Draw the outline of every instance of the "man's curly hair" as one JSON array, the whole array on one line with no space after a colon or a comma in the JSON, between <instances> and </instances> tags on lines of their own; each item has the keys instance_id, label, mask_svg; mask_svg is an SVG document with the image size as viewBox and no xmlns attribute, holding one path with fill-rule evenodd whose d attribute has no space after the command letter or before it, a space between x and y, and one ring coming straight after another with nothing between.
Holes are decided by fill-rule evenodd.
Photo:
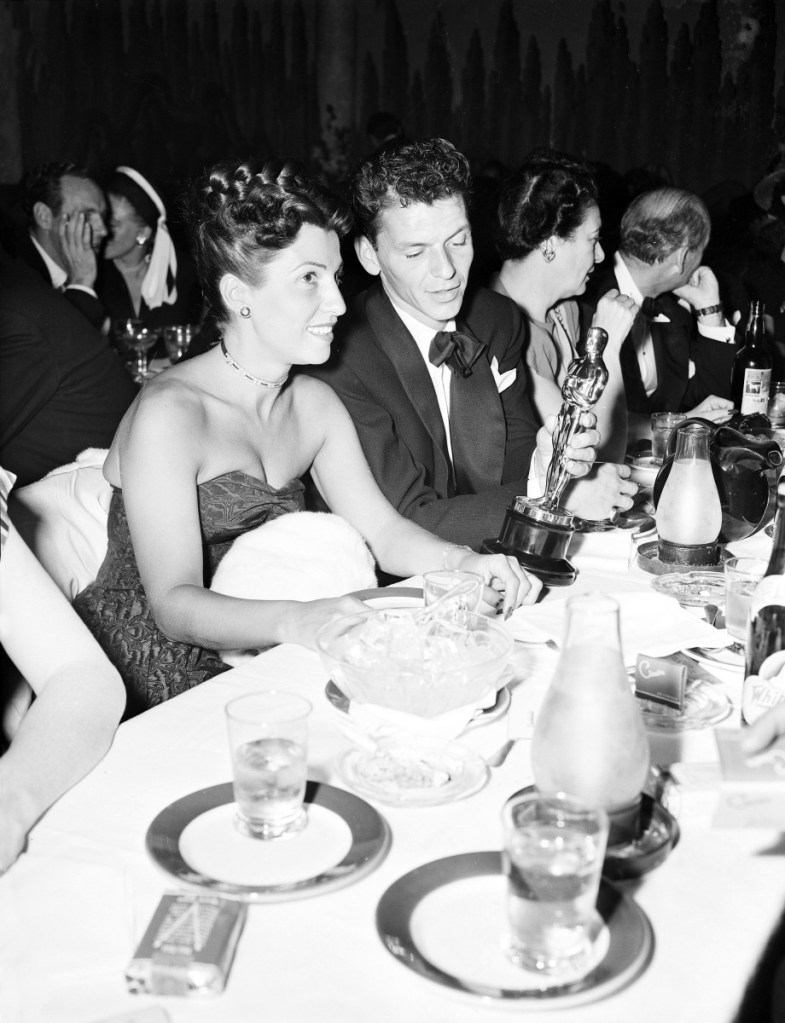
<instances>
[{"instance_id":1,"label":"man's curly hair","mask_svg":"<svg viewBox=\"0 0 785 1023\"><path fill-rule=\"evenodd\" d=\"M431 204L442 199L460 195L467 204L471 185L471 175L468 160L449 142L440 138L428 138L394 144L375 154L360 165L352 180L352 205L357 231L374 243L379 230L381 214L387 209L417 203Z\"/></svg>"}]
</instances>

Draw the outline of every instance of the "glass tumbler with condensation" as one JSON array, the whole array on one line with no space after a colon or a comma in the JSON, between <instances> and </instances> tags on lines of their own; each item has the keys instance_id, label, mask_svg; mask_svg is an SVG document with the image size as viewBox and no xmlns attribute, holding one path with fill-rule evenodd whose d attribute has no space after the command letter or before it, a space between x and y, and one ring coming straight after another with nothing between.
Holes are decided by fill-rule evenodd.
<instances>
[{"instance_id":1,"label":"glass tumbler with condensation","mask_svg":"<svg viewBox=\"0 0 785 1023\"><path fill-rule=\"evenodd\" d=\"M307 720L312 708L309 701L291 691L265 690L238 697L230 701L225 708L233 770L233 782L238 830L251 837L265 840L290 836L302 830L308 821L303 805L307 773Z\"/></svg>"}]
</instances>

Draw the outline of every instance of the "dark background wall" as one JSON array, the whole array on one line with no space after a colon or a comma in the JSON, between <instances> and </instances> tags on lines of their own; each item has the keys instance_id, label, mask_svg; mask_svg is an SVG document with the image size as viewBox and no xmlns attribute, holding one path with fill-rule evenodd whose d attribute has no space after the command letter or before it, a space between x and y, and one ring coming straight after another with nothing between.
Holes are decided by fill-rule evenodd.
<instances>
[{"instance_id":1,"label":"dark background wall","mask_svg":"<svg viewBox=\"0 0 785 1023\"><path fill-rule=\"evenodd\" d=\"M785 14L777 0L535 0L187 0L0 0L0 114L0 174L7 183L17 181L23 168L50 159L73 159L99 172L119 163L132 163L172 189L217 158L272 153L297 156L339 179L370 145L363 129L369 113L380 108L396 111L411 134L438 134L453 140L478 166L494 157L509 166L521 160L533 146L548 142L622 172L643 164L663 165L675 182L698 191L731 179L750 188L777 156L777 141L785 142L785 90L779 34L785 33Z\"/></svg>"}]
</instances>

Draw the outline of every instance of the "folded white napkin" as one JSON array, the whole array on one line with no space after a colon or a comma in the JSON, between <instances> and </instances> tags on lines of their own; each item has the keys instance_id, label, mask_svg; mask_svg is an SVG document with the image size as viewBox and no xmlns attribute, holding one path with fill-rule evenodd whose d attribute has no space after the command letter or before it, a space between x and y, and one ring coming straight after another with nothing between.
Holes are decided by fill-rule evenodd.
<instances>
[{"instance_id":1,"label":"folded white napkin","mask_svg":"<svg viewBox=\"0 0 785 1023\"><path fill-rule=\"evenodd\" d=\"M377 705L350 702L348 716L352 724L359 730L366 741L370 740L375 744L380 740L402 734L421 736L431 739L450 740L460 735L478 709L494 705L496 698L496 687L492 686L475 701L431 718L427 718Z\"/></svg>"},{"instance_id":2,"label":"folded white napkin","mask_svg":"<svg viewBox=\"0 0 785 1023\"><path fill-rule=\"evenodd\" d=\"M620 604L620 631L625 664L634 665L638 655L663 656L684 649L699 646L716 648L729 645L729 636L682 608L674 598L651 591L630 592L606 593ZM549 600L533 607L518 608L507 624L513 635L523 639L551 638L561 645L565 626L567 598L560 600Z\"/></svg>"}]
</instances>

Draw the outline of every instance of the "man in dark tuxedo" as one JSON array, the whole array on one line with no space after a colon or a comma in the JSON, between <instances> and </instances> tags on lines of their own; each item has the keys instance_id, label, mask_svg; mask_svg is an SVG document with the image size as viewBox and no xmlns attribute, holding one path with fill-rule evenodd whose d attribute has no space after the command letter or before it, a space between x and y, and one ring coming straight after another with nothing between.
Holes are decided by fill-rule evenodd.
<instances>
[{"instance_id":1,"label":"man in dark tuxedo","mask_svg":"<svg viewBox=\"0 0 785 1023\"><path fill-rule=\"evenodd\" d=\"M119 358L106 341L65 298L20 260L0 255L0 465L17 475L19 485L37 480L53 468L70 462L87 447L108 447L122 416L136 395L136 388Z\"/></svg>"},{"instance_id":2,"label":"man in dark tuxedo","mask_svg":"<svg viewBox=\"0 0 785 1023\"><path fill-rule=\"evenodd\" d=\"M353 181L353 203L358 233L355 246L362 267L380 280L355 298L347 314L337 323L332 356L327 365L308 369L335 388L353 417L368 463L383 493L399 512L450 541L479 548L485 539L498 537L506 509L517 495L542 493L543 476L552 451L550 432L538 430L528 395L523 358L526 326L513 301L483 288L465 294L473 252L466 200L471 178L467 160L443 139L402 141L370 157L360 167ZM573 482L567 504L580 515L600 519L631 506L636 486L620 478L615 468L602 466L596 480ZM575 476L588 473L598 432L589 428L569 451Z\"/></svg>"},{"instance_id":3,"label":"man in dark tuxedo","mask_svg":"<svg viewBox=\"0 0 785 1023\"><path fill-rule=\"evenodd\" d=\"M6 241L9 252L27 263L44 280L59 291L97 328L101 328L106 313L94 289L98 268L97 259L102 244L107 235L106 217L107 202L101 189L84 168L64 163L49 163L26 173L22 187L22 207L27 219L27 230L17 232Z\"/></svg>"},{"instance_id":4,"label":"man in dark tuxedo","mask_svg":"<svg viewBox=\"0 0 785 1023\"><path fill-rule=\"evenodd\" d=\"M686 412L721 422L730 418L732 404L729 399L731 370L736 351L734 327L725 320L717 279L711 269L701 263L710 233L710 218L703 201L694 194L675 188L661 188L638 196L628 207L621 220L619 248L614 257L612 267L593 276L581 301L588 323L600 298L613 288L629 296L642 308L620 352L628 412L642 414L663 411Z\"/></svg>"}]
</instances>

